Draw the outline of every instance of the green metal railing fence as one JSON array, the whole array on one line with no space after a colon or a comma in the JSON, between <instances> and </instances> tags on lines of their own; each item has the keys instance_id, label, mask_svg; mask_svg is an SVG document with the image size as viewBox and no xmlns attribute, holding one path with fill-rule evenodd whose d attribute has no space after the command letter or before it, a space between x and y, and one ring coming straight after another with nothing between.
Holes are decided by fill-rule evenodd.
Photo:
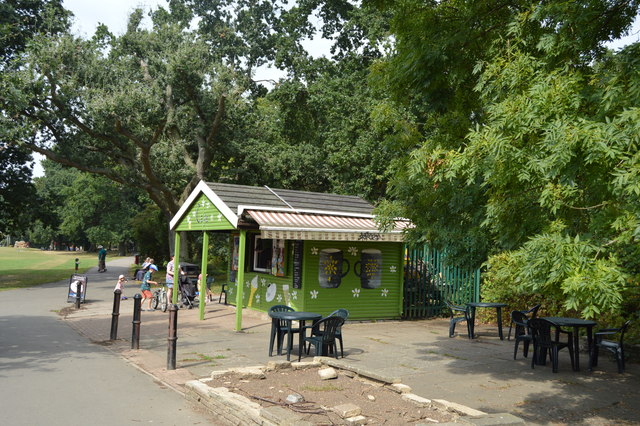
<instances>
[{"instance_id":1,"label":"green metal railing fence","mask_svg":"<svg viewBox=\"0 0 640 426\"><path fill-rule=\"evenodd\" d=\"M452 265L446 255L425 245L421 247L405 247L404 286L403 319L427 318L442 315L445 310L445 299L457 304L462 304L479 301L480 291L480 269L468 269L457 267Z\"/></svg>"}]
</instances>

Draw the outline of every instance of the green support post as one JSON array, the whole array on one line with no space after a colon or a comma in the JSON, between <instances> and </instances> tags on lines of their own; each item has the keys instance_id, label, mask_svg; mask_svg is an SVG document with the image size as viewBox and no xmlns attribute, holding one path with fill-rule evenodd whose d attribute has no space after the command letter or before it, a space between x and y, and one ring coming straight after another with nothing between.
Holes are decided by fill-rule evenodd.
<instances>
[{"instance_id":1,"label":"green support post","mask_svg":"<svg viewBox=\"0 0 640 426\"><path fill-rule=\"evenodd\" d=\"M206 292L207 272L209 240L207 231L203 232L203 238L201 272L201 276L199 294L199 314L200 320L204 320L205 309L206 299Z\"/></svg>"},{"instance_id":2,"label":"green support post","mask_svg":"<svg viewBox=\"0 0 640 426\"><path fill-rule=\"evenodd\" d=\"M398 307L400 313L401 311L401 316L406 313L404 308L404 299L406 280L407 275L405 273L401 275L401 282L399 287L400 289L400 297L398 303ZM405 254L408 247L403 243L400 247L401 252L400 256L402 268L403 271L406 271L405 266L406 268L405 261L406 261Z\"/></svg>"},{"instance_id":3,"label":"green support post","mask_svg":"<svg viewBox=\"0 0 640 426\"><path fill-rule=\"evenodd\" d=\"M180 233L177 231L175 231L174 256L174 285L172 295L172 299L171 304L178 304L178 294L180 275L180 267L179 269L180 261Z\"/></svg>"},{"instance_id":4,"label":"green support post","mask_svg":"<svg viewBox=\"0 0 640 426\"><path fill-rule=\"evenodd\" d=\"M236 279L236 289L237 287L236 296L236 331L242 331L242 320L243 298L244 275L245 265L246 230L240 230L239 248L238 265L238 271Z\"/></svg>"}]
</instances>

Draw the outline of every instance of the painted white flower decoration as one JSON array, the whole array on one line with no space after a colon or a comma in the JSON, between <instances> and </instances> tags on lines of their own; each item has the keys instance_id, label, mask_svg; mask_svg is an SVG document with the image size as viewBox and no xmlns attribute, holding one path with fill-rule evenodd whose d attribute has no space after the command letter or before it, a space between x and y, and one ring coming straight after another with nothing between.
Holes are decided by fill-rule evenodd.
<instances>
[{"instance_id":1,"label":"painted white flower decoration","mask_svg":"<svg viewBox=\"0 0 640 426\"><path fill-rule=\"evenodd\" d=\"M317 247L313 247L311 248L311 252L313 255L317 255L319 251Z\"/></svg>"},{"instance_id":2,"label":"painted white flower decoration","mask_svg":"<svg viewBox=\"0 0 640 426\"><path fill-rule=\"evenodd\" d=\"M353 296L354 297L359 297L360 293L360 289L358 288L352 290Z\"/></svg>"},{"instance_id":3,"label":"painted white flower decoration","mask_svg":"<svg viewBox=\"0 0 640 426\"><path fill-rule=\"evenodd\" d=\"M395 273L396 271L396 266L391 265L389 269L391 273Z\"/></svg>"},{"instance_id":4,"label":"painted white flower decoration","mask_svg":"<svg viewBox=\"0 0 640 426\"><path fill-rule=\"evenodd\" d=\"M227 290L227 291L230 295L233 294L234 290L234 288L232 287Z\"/></svg>"},{"instance_id":5,"label":"painted white flower decoration","mask_svg":"<svg viewBox=\"0 0 640 426\"><path fill-rule=\"evenodd\" d=\"M348 252L353 256L356 256L358 254L358 250L357 247L354 247L352 246L348 248Z\"/></svg>"},{"instance_id":6,"label":"painted white flower decoration","mask_svg":"<svg viewBox=\"0 0 640 426\"><path fill-rule=\"evenodd\" d=\"M217 215L217 219L219 222L222 218L222 215L220 214Z\"/></svg>"},{"instance_id":7,"label":"painted white flower decoration","mask_svg":"<svg viewBox=\"0 0 640 426\"><path fill-rule=\"evenodd\" d=\"M245 283L245 287L248 288L252 285L251 284L250 281L246 281Z\"/></svg>"},{"instance_id":8,"label":"painted white flower decoration","mask_svg":"<svg viewBox=\"0 0 640 426\"><path fill-rule=\"evenodd\" d=\"M387 297L388 295L389 290L385 288L383 288L381 294L382 297Z\"/></svg>"},{"instance_id":9,"label":"painted white flower decoration","mask_svg":"<svg viewBox=\"0 0 640 426\"><path fill-rule=\"evenodd\" d=\"M276 298L278 302L282 302L282 295L278 294Z\"/></svg>"},{"instance_id":10,"label":"painted white flower decoration","mask_svg":"<svg viewBox=\"0 0 640 426\"><path fill-rule=\"evenodd\" d=\"M291 294L291 296L293 300L297 300L297 291L293 291Z\"/></svg>"},{"instance_id":11,"label":"painted white flower decoration","mask_svg":"<svg viewBox=\"0 0 640 426\"><path fill-rule=\"evenodd\" d=\"M261 284L263 287L266 286L267 286L267 282L265 278L261 278L260 280Z\"/></svg>"},{"instance_id":12,"label":"painted white flower decoration","mask_svg":"<svg viewBox=\"0 0 640 426\"><path fill-rule=\"evenodd\" d=\"M260 302L260 294L258 294L255 296L255 300L258 305Z\"/></svg>"},{"instance_id":13,"label":"painted white flower decoration","mask_svg":"<svg viewBox=\"0 0 640 426\"><path fill-rule=\"evenodd\" d=\"M317 299L318 295L318 291L316 290L312 290L311 292L310 290L310 295L312 299Z\"/></svg>"}]
</instances>

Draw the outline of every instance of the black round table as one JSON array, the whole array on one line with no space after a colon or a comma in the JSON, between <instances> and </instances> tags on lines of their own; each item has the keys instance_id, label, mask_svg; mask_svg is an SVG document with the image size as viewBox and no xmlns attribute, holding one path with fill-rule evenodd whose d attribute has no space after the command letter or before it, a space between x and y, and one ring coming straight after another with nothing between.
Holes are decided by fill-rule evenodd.
<instances>
[{"instance_id":1,"label":"black round table","mask_svg":"<svg viewBox=\"0 0 640 426\"><path fill-rule=\"evenodd\" d=\"M473 302L471 303L467 303L467 305L470 309L471 319L470 317L471 325L470 323L471 338L475 337L474 333L475 325L475 312L476 308L495 308L497 312L498 330L499 336L501 340L503 340L502 323L502 313L501 315L502 308L508 305L503 303L479 302Z\"/></svg>"},{"instance_id":2,"label":"black round table","mask_svg":"<svg viewBox=\"0 0 640 426\"><path fill-rule=\"evenodd\" d=\"M290 312L272 312L269 314L272 319L272 327L276 327L274 321L283 320L287 321L289 330L292 329L292 321L298 321L300 326L299 339L299 357L301 356L305 332L305 322L309 320L313 321L321 319L322 315L313 312L295 311ZM292 332L290 331L287 334L288 337L287 342L287 359L289 362L293 341ZM269 346L272 347L272 341Z\"/></svg>"},{"instance_id":3,"label":"black round table","mask_svg":"<svg viewBox=\"0 0 640 426\"><path fill-rule=\"evenodd\" d=\"M593 342L593 334L592 332L593 328L597 323L592 320L587 320L578 318L564 317L544 317L542 318L552 323L558 327L569 327L573 328L573 338L575 370L579 372L579 330L582 326L586 329L589 357L591 357L592 346Z\"/></svg>"}]
</instances>

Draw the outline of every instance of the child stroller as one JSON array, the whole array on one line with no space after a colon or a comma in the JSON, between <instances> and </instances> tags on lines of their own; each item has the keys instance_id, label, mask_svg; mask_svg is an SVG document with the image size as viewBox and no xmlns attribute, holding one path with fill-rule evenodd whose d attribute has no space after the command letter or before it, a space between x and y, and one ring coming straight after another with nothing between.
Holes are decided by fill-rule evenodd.
<instances>
[{"instance_id":1,"label":"child stroller","mask_svg":"<svg viewBox=\"0 0 640 426\"><path fill-rule=\"evenodd\" d=\"M194 279L193 281L187 277L180 277L179 289L181 293L181 307L185 306L189 309L192 309L194 306L194 300L197 294L197 286Z\"/></svg>"}]
</instances>

